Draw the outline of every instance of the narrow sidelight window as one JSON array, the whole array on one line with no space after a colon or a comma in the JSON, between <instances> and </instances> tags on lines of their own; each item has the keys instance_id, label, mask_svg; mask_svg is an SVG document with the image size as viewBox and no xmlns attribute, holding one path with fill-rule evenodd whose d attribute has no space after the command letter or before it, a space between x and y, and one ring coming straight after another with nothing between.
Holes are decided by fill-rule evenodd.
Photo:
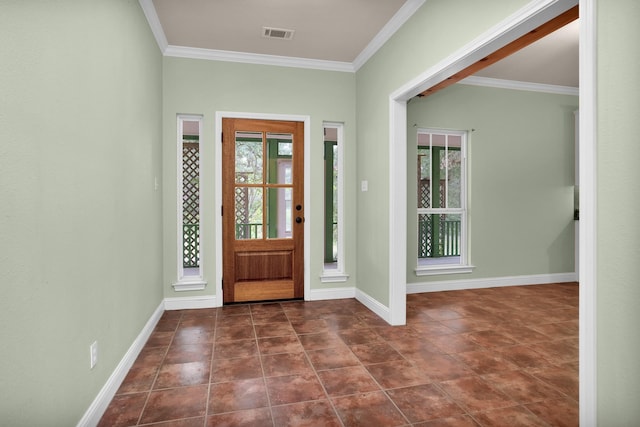
<instances>
[{"instance_id":1,"label":"narrow sidelight window","mask_svg":"<svg viewBox=\"0 0 640 427\"><path fill-rule=\"evenodd\" d=\"M177 182L178 208L178 283L189 283L202 282L203 278L201 262L201 233L200 229L201 205L200 177L201 173L200 164L200 139L202 127L202 116L178 116L178 178Z\"/></svg>"},{"instance_id":2,"label":"narrow sidelight window","mask_svg":"<svg viewBox=\"0 0 640 427\"><path fill-rule=\"evenodd\" d=\"M324 229L323 274L321 278L322 282L332 282L345 281L348 277L344 272L344 249L343 238L344 234L343 223L343 153L343 124L324 122Z\"/></svg>"}]
</instances>

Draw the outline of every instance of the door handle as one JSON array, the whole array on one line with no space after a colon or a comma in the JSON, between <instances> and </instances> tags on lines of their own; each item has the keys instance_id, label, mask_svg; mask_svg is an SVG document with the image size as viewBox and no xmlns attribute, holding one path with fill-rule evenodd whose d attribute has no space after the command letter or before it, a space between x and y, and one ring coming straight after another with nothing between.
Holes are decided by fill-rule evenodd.
<instances>
[{"instance_id":1,"label":"door handle","mask_svg":"<svg viewBox=\"0 0 640 427\"><path fill-rule=\"evenodd\" d=\"M303 222L303 218L301 217L296 217L295 221L297 222L295 223L299 223Z\"/></svg>"}]
</instances>

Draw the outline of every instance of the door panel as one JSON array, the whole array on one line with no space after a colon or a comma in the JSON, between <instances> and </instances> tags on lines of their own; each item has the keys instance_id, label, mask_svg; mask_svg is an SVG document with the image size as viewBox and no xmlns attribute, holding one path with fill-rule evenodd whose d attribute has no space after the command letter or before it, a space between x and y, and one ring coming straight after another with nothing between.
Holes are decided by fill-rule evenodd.
<instances>
[{"instance_id":1,"label":"door panel","mask_svg":"<svg viewBox=\"0 0 640 427\"><path fill-rule=\"evenodd\" d=\"M303 170L304 126L302 122L238 119L223 119L223 291L225 303L281 299L302 298L304 291L303 275L304 271L304 193Z\"/></svg>"},{"instance_id":2,"label":"door panel","mask_svg":"<svg viewBox=\"0 0 640 427\"><path fill-rule=\"evenodd\" d=\"M235 257L235 277L236 281L286 279L292 279L292 268L293 264L292 251L255 251L251 252L236 252Z\"/></svg>"}]
</instances>

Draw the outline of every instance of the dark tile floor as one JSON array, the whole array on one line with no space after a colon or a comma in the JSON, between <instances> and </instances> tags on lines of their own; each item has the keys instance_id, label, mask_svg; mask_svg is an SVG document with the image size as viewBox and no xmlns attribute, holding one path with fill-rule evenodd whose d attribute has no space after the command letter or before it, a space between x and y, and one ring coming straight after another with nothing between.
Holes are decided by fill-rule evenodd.
<instances>
[{"instance_id":1,"label":"dark tile floor","mask_svg":"<svg viewBox=\"0 0 640 427\"><path fill-rule=\"evenodd\" d=\"M407 296L407 326L391 327L355 300L269 303L231 306L222 308L165 312L104 415L100 426L156 425L161 426L431 426L578 426L578 285L571 283L415 294Z\"/></svg>"}]
</instances>

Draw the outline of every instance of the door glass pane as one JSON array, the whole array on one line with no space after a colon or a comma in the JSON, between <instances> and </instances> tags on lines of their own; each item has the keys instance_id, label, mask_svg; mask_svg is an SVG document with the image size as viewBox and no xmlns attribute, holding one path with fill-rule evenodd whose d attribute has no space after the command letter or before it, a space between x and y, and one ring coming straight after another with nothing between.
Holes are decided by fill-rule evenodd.
<instances>
[{"instance_id":1,"label":"door glass pane","mask_svg":"<svg viewBox=\"0 0 640 427\"><path fill-rule=\"evenodd\" d=\"M292 188L267 188L268 197L267 208L267 226L268 238L292 238L292 217L293 213L292 206Z\"/></svg>"},{"instance_id":2,"label":"door glass pane","mask_svg":"<svg viewBox=\"0 0 640 427\"><path fill-rule=\"evenodd\" d=\"M237 240L254 239L263 239L263 192L262 188L248 187L236 187L235 192L235 225L236 231L235 235Z\"/></svg>"},{"instance_id":3,"label":"door glass pane","mask_svg":"<svg viewBox=\"0 0 640 427\"><path fill-rule=\"evenodd\" d=\"M267 182L270 184L290 184L293 182L292 171L289 167L284 173L281 169L282 162L285 161L291 164L293 157L292 145L293 135L289 134L281 134L267 133Z\"/></svg>"},{"instance_id":4,"label":"door glass pane","mask_svg":"<svg viewBox=\"0 0 640 427\"><path fill-rule=\"evenodd\" d=\"M278 155L281 156L291 156L293 151L292 149L294 144L290 141L281 141L279 142L278 143Z\"/></svg>"},{"instance_id":5,"label":"door glass pane","mask_svg":"<svg viewBox=\"0 0 640 427\"><path fill-rule=\"evenodd\" d=\"M262 133L258 132L236 132L235 151L235 183L263 184L263 152Z\"/></svg>"}]
</instances>

